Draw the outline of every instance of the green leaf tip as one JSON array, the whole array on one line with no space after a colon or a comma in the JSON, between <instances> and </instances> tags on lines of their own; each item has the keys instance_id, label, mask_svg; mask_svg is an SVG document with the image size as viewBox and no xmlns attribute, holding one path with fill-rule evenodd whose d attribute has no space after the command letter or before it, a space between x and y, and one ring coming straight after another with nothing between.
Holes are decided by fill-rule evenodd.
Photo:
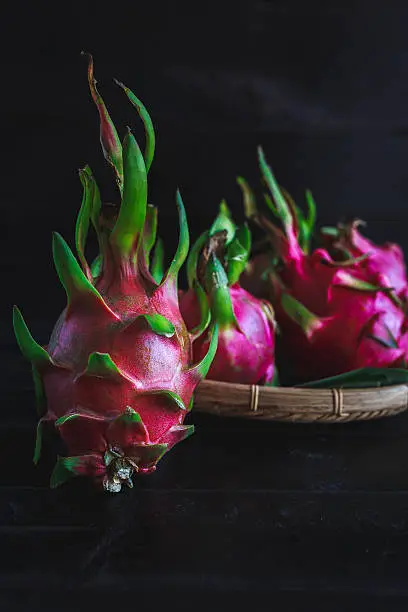
<instances>
[{"instance_id":1,"label":"green leaf tip","mask_svg":"<svg viewBox=\"0 0 408 612\"><path fill-rule=\"evenodd\" d=\"M362 368L338 375L318 380L300 384L295 386L305 388L349 388L354 389L358 388L379 387L394 385L406 385L408 382L408 370L400 368L368 368Z\"/></svg>"},{"instance_id":2,"label":"green leaf tip","mask_svg":"<svg viewBox=\"0 0 408 612\"><path fill-rule=\"evenodd\" d=\"M217 323L213 323L211 330L211 337L208 350L206 354L202 360L198 364L191 368L191 372L197 375L203 380L207 375L217 351L218 345L219 331L219 327Z\"/></svg>"},{"instance_id":3,"label":"green leaf tip","mask_svg":"<svg viewBox=\"0 0 408 612\"><path fill-rule=\"evenodd\" d=\"M209 236L209 231L207 230L200 235L193 245L188 256L187 263L187 278L189 289L193 288L194 283L197 279L197 272L198 264L200 256L202 250L206 244Z\"/></svg>"},{"instance_id":4,"label":"green leaf tip","mask_svg":"<svg viewBox=\"0 0 408 612\"><path fill-rule=\"evenodd\" d=\"M118 134L107 109L103 100L97 89L96 85L97 81L94 77L94 68L92 55L85 53L81 53L88 58L88 82L92 98L98 110L100 119L100 139L104 156L115 172L117 183L121 189L123 179L122 146Z\"/></svg>"},{"instance_id":5,"label":"green leaf tip","mask_svg":"<svg viewBox=\"0 0 408 612\"><path fill-rule=\"evenodd\" d=\"M277 211L286 230L293 230L293 218L288 205L281 191L273 173L265 158L262 147L258 147L258 158L261 171L266 184L272 195Z\"/></svg>"},{"instance_id":6,"label":"green leaf tip","mask_svg":"<svg viewBox=\"0 0 408 612\"><path fill-rule=\"evenodd\" d=\"M324 226L320 228L320 233L323 235L329 236L337 238L340 236L340 232L338 228L336 227L326 226Z\"/></svg>"},{"instance_id":7,"label":"green leaf tip","mask_svg":"<svg viewBox=\"0 0 408 612\"><path fill-rule=\"evenodd\" d=\"M90 175L87 168L79 171L80 179L83 186L83 197L81 207L77 217L75 232L75 242L78 255L83 270L88 280L92 281L92 274L85 256L85 248L89 227L93 198L94 184L91 180Z\"/></svg>"},{"instance_id":8,"label":"green leaf tip","mask_svg":"<svg viewBox=\"0 0 408 612\"><path fill-rule=\"evenodd\" d=\"M151 251L156 240L158 220L158 208L148 203L146 211L146 217L144 226L143 231L143 247L145 254L148 265Z\"/></svg>"},{"instance_id":9,"label":"green leaf tip","mask_svg":"<svg viewBox=\"0 0 408 612\"><path fill-rule=\"evenodd\" d=\"M133 248L136 252L139 245L145 222L147 209L147 181L146 168L143 156L137 143L133 135L129 130L124 139L123 146L123 168L124 176L122 202L117 220L110 236L110 241L117 249L122 256L129 256Z\"/></svg>"},{"instance_id":10,"label":"green leaf tip","mask_svg":"<svg viewBox=\"0 0 408 612\"><path fill-rule=\"evenodd\" d=\"M143 122L145 130L146 140L144 156L146 168L147 173L148 172L154 157L156 137L152 121L150 116L146 108L139 98L127 87L122 83L114 78L114 82L123 89L129 100L136 109Z\"/></svg>"},{"instance_id":11,"label":"green leaf tip","mask_svg":"<svg viewBox=\"0 0 408 612\"><path fill-rule=\"evenodd\" d=\"M179 239L177 249L173 259L161 284L163 284L168 280L176 281L180 270L187 257L189 249L189 232L185 208L179 190L176 191L176 201L179 217Z\"/></svg>"},{"instance_id":12,"label":"green leaf tip","mask_svg":"<svg viewBox=\"0 0 408 612\"><path fill-rule=\"evenodd\" d=\"M169 399L174 409L178 409L184 411L182 412L187 412L187 409L181 397L176 393L170 390L157 389L159 390L153 390L147 391L142 395L152 395L161 396Z\"/></svg>"},{"instance_id":13,"label":"green leaf tip","mask_svg":"<svg viewBox=\"0 0 408 612\"><path fill-rule=\"evenodd\" d=\"M238 228L233 239L227 248L226 256L227 262L227 276L229 285L232 285L239 281L241 275L245 269L250 256L251 244L251 234L247 224L246 223Z\"/></svg>"},{"instance_id":14,"label":"green leaf tip","mask_svg":"<svg viewBox=\"0 0 408 612\"><path fill-rule=\"evenodd\" d=\"M281 298L281 304L287 315L301 327L308 339L312 338L315 332L319 330L323 325L322 320L309 310L291 295L284 293Z\"/></svg>"},{"instance_id":15,"label":"green leaf tip","mask_svg":"<svg viewBox=\"0 0 408 612\"><path fill-rule=\"evenodd\" d=\"M37 425L36 432L35 448L34 449L33 462L36 466L38 463L41 455L42 445L43 424L43 420L40 420Z\"/></svg>"},{"instance_id":16,"label":"green leaf tip","mask_svg":"<svg viewBox=\"0 0 408 612\"><path fill-rule=\"evenodd\" d=\"M164 316L157 313L152 315L143 315L152 330L156 333L170 338L175 334L175 328L173 324L167 319Z\"/></svg>"},{"instance_id":17,"label":"green leaf tip","mask_svg":"<svg viewBox=\"0 0 408 612\"><path fill-rule=\"evenodd\" d=\"M96 289L86 277L68 245L58 232L53 232L53 242L52 246L54 262L59 278L66 292L68 301L68 312L74 300L86 298L90 298L99 302L104 308L108 312L116 318L117 318L104 301L102 297Z\"/></svg>"},{"instance_id":18,"label":"green leaf tip","mask_svg":"<svg viewBox=\"0 0 408 612\"><path fill-rule=\"evenodd\" d=\"M228 208L225 200L222 200L219 208L219 212L210 229L209 234L211 237L218 232L224 231L226 234L226 244L228 245L233 239L235 234L236 228L235 224L231 218L231 214Z\"/></svg>"},{"instance_id":19,"label":"green leaf tip","mask_svg":"<svg viewBox=\"0 0 408 612\"><path fill-rule=\"evenodd\" d=\"M243 177L239 176L236 180L242 192L243 198L244 213L246 218L250 219L257 216L258 213L255 196L248 182Z\"/></svg>"},{"instance_id":20,"label":"green leaf tip","mask_svg":"<svg viewBox=\"0 0 408 612\"><path fill-rule=\"evenodd\" d=\"M101 254L99 254L94 260L91 265L91 272L93 279L96 279L100 275L102 271L102 267L103 259Z\"/></svg>"},{"instance_id":21,"label":"green leaf tip","mask_svg":"<svg viewBox=\"0 0 408 612\"><path fill-rule=\"evenodd\" d=\"M159 236L154 247L152 259L150 269L153 277L157 284L160 284L163 278L164 274L164 245L163 241Z\"/></svg>"},{"instance_id":22,"label":"green leaf tip","mask_svg":"<svg viewBox=\"0 0 408 612\"><path fill-rule=\"evenodd\" d=\"M205 280L206 290L209 297L211 312L213 319L219 324L220 328L225 329L231 327L238 327L233 308L229 288L228 277L221 263L214 253L211 253L210 257L207 263L205 271Z\"/></svg>"},{"instance_id":23,"label":"green leaf tip","mask_svg":"<svg viewBox=\"0 0 408 612\"><path fill-rule=\"evenodd\" d=\"M198 281L194 280L193 285L193 289L195 292L199 306L200 314L200 321L197 326L192 329L189 333L192 341L193 342L202 335L209 325L211 321L211 313L206 293Z\"/></svg>"},{"instance_id":24,"label":"green leaf tip","mask_svg":"<svg viewBox=\"0 0 408 612\"><path fill-rule=\"evenodd\" d=\"M382 287L363 280L357 278L352 275L344 270L340 270L337 272L335 286L342 287L358 291L369 292L376 292L380 291L385 292L389 292L393 291L393 287Z\"/></svg>"},{"instance_id":25,"label":"green leaf tip","mask_svg":"<svg viewBox=\"0 0 408 612\"><path fill-rule=\"evenodd\" d=\"M308 211L307 222L309 230L312 233L314 230L315 222L316 224L317 207L311 191L307 189L305 193L306 200L308 207Z\"/></svg>"},{"instance_id":26,"label":"green leaf tip","mask_svg":"<svg viewBox=\"0 0 408 612\"><path fill-rule=\"evenodd\" d=\"M102 458L97 454L90 454L86 455L83 455L67 457L58 456L57 460L50 478L50 487L55 488L61 485L74 476L88 475L89 476L100 476L105 473L106 468L103 464Z\"/></svg>"},{"instance_id":27,"label":"green leaf tip","mask_svg":"<svg viewBox=\"0 0 408 612\"><path fill-rule=\"evenodd\" d=\"M80 464L80 457L63 457L59 456L57 460L51 475L50 480L50 487L53 489L63 484L71 478L78 475L77 468Z\"/></svg>"},{"instance_id":28,"label":"green leaf tip","mask_svg":"<svg viewBox=\"0 0 408 612\"><path fill-rule=\"evenodd\" d=\"M18 307L14 305L13 308L13 326L18 345L24 357L30 361L38 370L45 366L52 365L52 361L46 350L35 341L30 332Z\"/></svg>"},{"instance_id":29,"label":"green leaf tip","mask_svg":"<svg viewBox=\"0 0 408 612\"><path fill-rule=\"evenodd\" d=\"M68 422L77 418L81 418L81 414L77 413L71 413L62 416L55 421L55 427L59 427L63 425Z\"/></svg>"},{"instance_id":30,"label":"green leaf tip","mask_svg":"<svg viewBox=\"0 0 408 612\"><path fill-rule=\"evenodd\" d=\"M84 373L85 375L103 378L114 378L123 377L123 375L108 353L93 352L89 356L86 369Z\"/></svg>"}]
</instances>

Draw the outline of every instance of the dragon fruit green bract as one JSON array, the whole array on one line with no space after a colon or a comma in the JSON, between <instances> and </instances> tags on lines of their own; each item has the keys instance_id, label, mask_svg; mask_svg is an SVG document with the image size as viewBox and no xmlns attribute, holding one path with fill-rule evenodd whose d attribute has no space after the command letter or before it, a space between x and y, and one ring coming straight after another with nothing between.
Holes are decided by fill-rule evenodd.
<instances>
[{"instance_id":1,"label":"dragon fruit green bract","mask_svg":"<svg viewBox=\"0 0 408 612\"><path fill-rule=\"evenodd\" d=\"M405 303L402 294L395 290L379 261L368 267L366 254L355 253L357 258L334 260L326 249L320 248L309 254L299 243L299 227L293 207L289 205L264 157L263 152L259 148L259 161L264 180L270 191L272 198L268 203L281 222L282 229L270 221L257 210L253 201L251 217L264 229L273 245L279 264L274 263L268 272L270 292L268 296L274 305L277 320L281 333L281 349L291 366L298 382L318 379L346 372L363 367L404 367L408 356L408 329ZM249 200L250 191L246 185Z\"/></svg>"},{"instance_id":2,"label":"dragon fruit green bract","mask_svg":"<svg viewBox=\"0 0 408 612\"><path fill-rule=\"evenodd\" d=\"M210 230L202 234L191 250L187 265L189 289L182 297L180 303L181 311L188 327L196 329L201 336L193 345L195 359L200 360L208 350L210 339L209 334L203 334L199 321L213 321L219 328L218 350L208 373L208 379L246 384L263 384L272 383L275 375L274 353L275 325L272 307L264 300L257 299L240 286L239 278L247 262L250 250L250 234L247 224L237 228L233 222L225 202L220 205L220 211Z\"/></svg>"},{"instance_id":3,"label":"dragon fruit green bract","mask_svg":"<svg viewBox=\"0 0 408 612\"><path fill-rule=\"evenodd\" d=\"M84 195L76 226L76 246L81 267L62 237L55 232L53 239L53 256L58 275L67 295L67 305L55 326L48 345L42 348L32 337L18 309L14 308L14 327L18 343L24 355L31 361L40 415L34 460L39 458L43 425L48 422L56 427L65 445L68 456L59 457L51 477L51 486L56 486L74 475L87 475L110 492L118 492L124 483L131 487L133 473L150 473L167 450L193 432L193 426L182 424L191 406L194 389L209 369L217 344L217 331L214 327L208 352L199 363L193 364L191 339L179 310L177 282L178 272L188 253L189 239L184 207L179 192L177 198L180 226L179 246L167 272L157 282L149 269L150 253L155 241L158 211L147 203L147 172L153 159L155 136L149 115L142 104L126 86L120 84L144 122L146 134L146 148L143 156L130 130L121 143L93 78L93 61L89 56L88 75L91 94L100 114L101 140L104 155L113 168L121 195L121 206L108 212L103 208L95 180L88 166L80 172ZM90 223L95 227L101 253L90 267L85 258L85 242Z\"/></svg>"}]
</instances>

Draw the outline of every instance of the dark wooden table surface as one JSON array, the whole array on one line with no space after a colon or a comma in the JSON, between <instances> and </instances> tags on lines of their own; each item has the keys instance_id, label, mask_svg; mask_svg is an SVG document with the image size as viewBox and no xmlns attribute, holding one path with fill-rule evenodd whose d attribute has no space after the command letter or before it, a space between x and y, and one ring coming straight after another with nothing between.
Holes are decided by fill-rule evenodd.
<instances>
[{"instance_id":1,"label":"dark wooden table surface","mask_svg":"<svg viewBox=\"0 0 408 612\"><path fill-rule=\"evenodd\" d=\"M357 610L364 605L367 610L406 610L408 606L408 413L386 420L338 425L292 425L221 419L193 413L191 419L196 425L196 434L164 457L156 474L138 479L135 488L115 497L96 492L80 478L52 492L47 485L54 450L49 442L39 467L32 466L35 419L29 367L20 356L10 333L4 329L1 360L3 369L2 415L0 422L1 487L0 494L0 610L88 610L90 601L98 609L111 609L121 601L120 610L135 609L141 602L183 609L207 609L209 605L256 604L258 609L299 610ZM45 323L38 321L33 324L37 331Z\"/></svg>"}]
</instances>

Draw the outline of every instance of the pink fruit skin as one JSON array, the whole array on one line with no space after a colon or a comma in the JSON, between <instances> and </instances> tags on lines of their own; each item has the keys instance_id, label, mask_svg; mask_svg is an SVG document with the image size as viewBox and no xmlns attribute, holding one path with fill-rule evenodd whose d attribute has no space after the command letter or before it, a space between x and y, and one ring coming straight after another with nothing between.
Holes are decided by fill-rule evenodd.
<instances>
[{"instance_id":1,"label":"pink fruit skin","mask_svg":"<svg viewBox=\"0 0 408 612\"><path fill-rule=\"evenodd\" d=\"M62 367L43 374L48 406L48 417L54 420L72 411L83 410L111 418L121 414L128 405L139 413L146 427L151 442L157 442L171 426L181 424L185 414L173 407L170 401L142 395L152 390L168 390L178 394L188 407L195 384L190 374L186 371L191 361L191 344L176 302L163 298L163 290L157 290L150 301L138 307L141 293L138 287L135 291L130 281L128 288L122 287L119 301L101 293L107 304L112 304L117 318L112 317L107 310L74 310L68 318L62 316L62 325L57 324L47 349L54 363ZM84 375L89 355L94 352L108 353L123 375L120 380ZM177 332L170 338L155 333L140 314L151 314L160 313L173 323ZM129 308L124 308L124 296L129 300Z\"/></svg>"},{"instance_id":2,"label":"pink fruit skin","mask_svg":"<svg viewBox=\"0 0 408 612\"><path fill-rule=\"evenodd\" d=\"M214 380L244 384L260 384L271 383L275 375L274 354L274 344L275 332L269 304L252 296L237 283L229 288L233 310L240 329L235 327L221 328L219 334L217 352L206 378ZM180 306L183 317L189 329L193 328L199 320L199 309L195 292L191 288L183 295ZM204 334L193 344L194 360L200 361L208 350L209 342L208 334Z\"/></svg>"}]
</instances>

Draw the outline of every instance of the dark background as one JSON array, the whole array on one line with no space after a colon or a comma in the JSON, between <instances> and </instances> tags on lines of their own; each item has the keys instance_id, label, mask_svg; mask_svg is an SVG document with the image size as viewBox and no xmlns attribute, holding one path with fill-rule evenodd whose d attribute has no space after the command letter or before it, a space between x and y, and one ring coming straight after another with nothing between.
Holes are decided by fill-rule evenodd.
<instances>
[{"instance_id":1,"label":"dark background","mask_svg":"<svg viewBox=\"0 0 408 612\"><path fill-rule=\"evenodd\" d=\"M220 199L225 196L238 221L242 216L241 196L234 178L241 173L255 185L259 179L255 147L261 143L280 181L301 202L305 187L313 190L322 224L355 215L368 221L367 234L377 241L398 241L407 252L408 66L408 4L404 1L322 1L286 0L219 3L134 2L33 3L13 2L2 8L0 46L2 66L0 131L2 239L2 416L0 422L0 610L85 610L89 602L100 608L170 605L181 609L244 604L264 609L315 610L407 610L408 600L408 417L342 426L303 426L250 423L193 416L198 433L162 460L158 473L137 484L135 491L113 498L96 494L80 481L54 492L47 490L52 448L36 470L31 463L35 418L29 366L21 358L11 331L11 305L18 303L37 341L45 343L65 300L51 260L51 230L59 230L72 245L75 218L82 197L76 169L90 163L106 200L114 196L113 180L100 152L97 114L89 95L82 49L93 53L99 88L122 135L128 123L142 139L142 126L111 77L124 81L149 107L157 132L157 152L150 176L151 201L160 207L160 230L170 254L176 245L175 188L181 189L193 238L213 220Z\"/></svg>"}]
</instances>

